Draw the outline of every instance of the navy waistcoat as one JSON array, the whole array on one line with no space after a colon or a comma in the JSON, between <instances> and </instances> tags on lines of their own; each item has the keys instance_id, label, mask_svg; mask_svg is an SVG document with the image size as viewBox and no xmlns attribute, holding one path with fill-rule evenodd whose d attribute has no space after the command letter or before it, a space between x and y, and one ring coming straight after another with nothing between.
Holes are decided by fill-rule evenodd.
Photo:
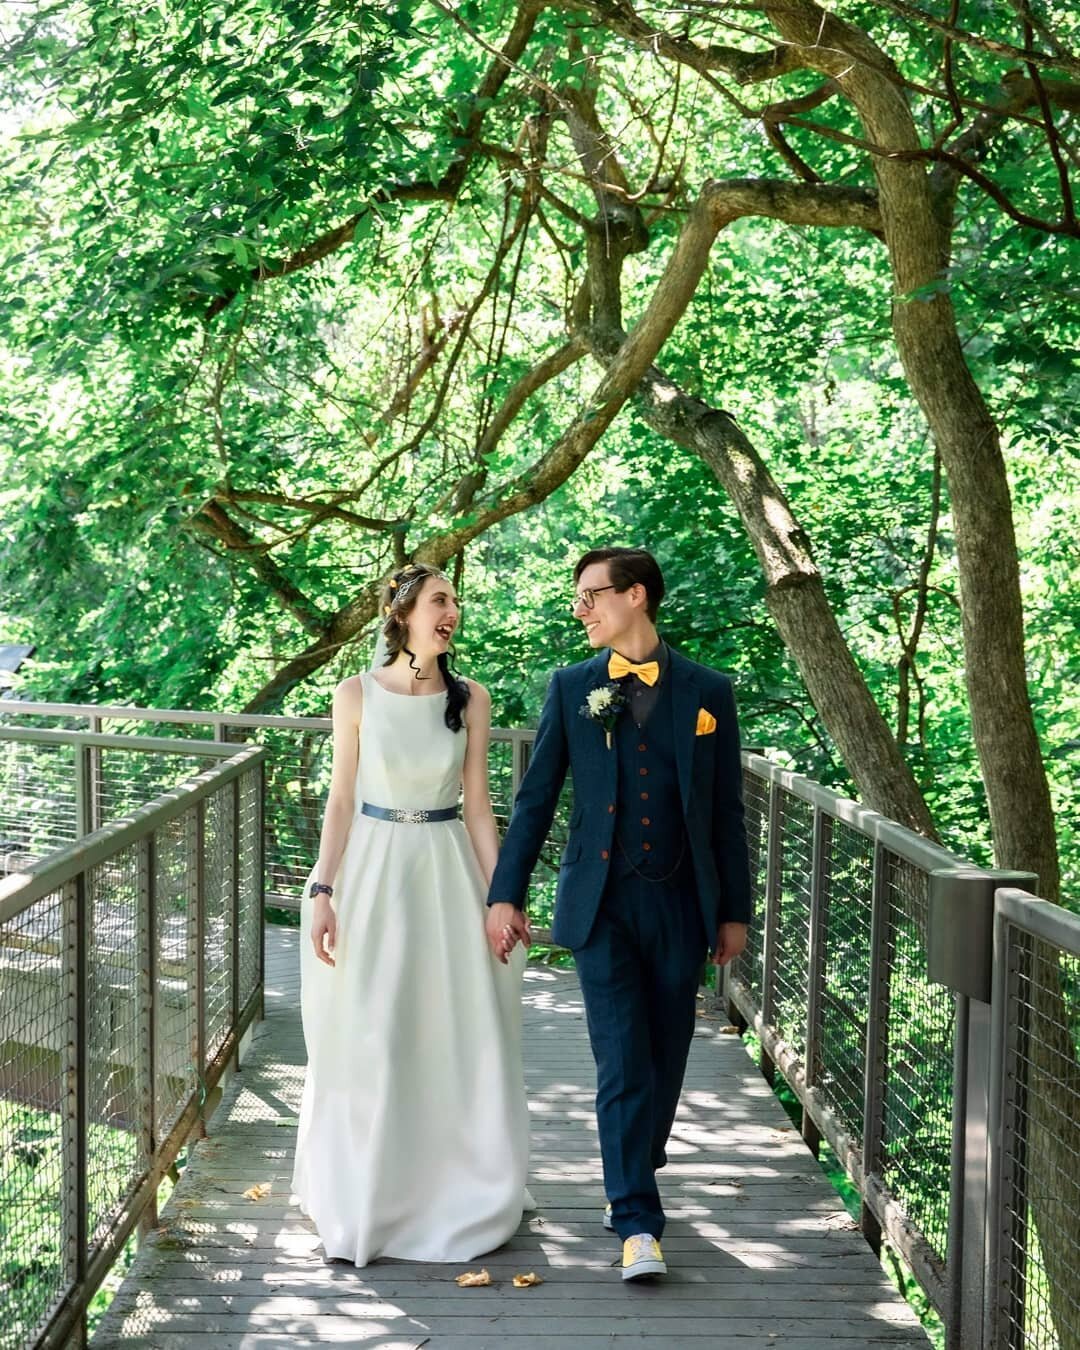
<instances>
[{"instance_id":1,"label":"navy waistcoat","mask_svg":"<svg viewBox=\"0 0 1080 1350\"><path fill-rule=\"evenodd\" d=\"M618 717L613 738L617 762L617 791L613 869L616 876L635 872L651 878L667 877L688 857L675 751L672 685L669 671L661 683L659 696L643 727L637 726L628 708Z\"/></svg>"}]
</instances>

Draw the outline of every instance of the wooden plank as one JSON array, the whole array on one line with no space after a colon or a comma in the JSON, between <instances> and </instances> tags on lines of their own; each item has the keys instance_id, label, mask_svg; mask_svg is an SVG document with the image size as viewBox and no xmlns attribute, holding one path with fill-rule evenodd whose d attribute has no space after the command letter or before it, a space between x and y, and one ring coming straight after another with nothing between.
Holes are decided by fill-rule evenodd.
<instances>
[{"instance_id":1,"label":"wooden plank","mask_svg":"<svg viewBox=\"0 0 1080 1350\"><path fill-rule=\"evenodd\" d=\"M532 1350L705 1345L706 1338L746 1350L825 1350L825 1346L929 1345L911 1310L895 1291L737 1039L723 1033L723 1021L699 1018L679 1116L660 1183L670 1217L663 1244L671 1272L665 1281L629 1285L620 1280L618 1239L600 1226L604 1198L592 1101L594 1073L577 986L572 974L540 967L526 973L525 1042L532 1148L530 1187L538 1205L506 1246L469 1264L490 1269L493 1287L462 1291L452 1280L465 1267L380 1260L363 1269L323 1259L317 1236L288 1195L305 1049L298 1020L297 937L268 931L269 1016L164 1214L94 1338L94 1347L153 1346L155 1350L249 1350L340 1342L373 1349ZM511 1275L534 1269L545 1281L535 1289L514 1290ZM243 1199L245 1188L269 1181L270 1194L258 1203Z\"/></svg>"}]
</instances>

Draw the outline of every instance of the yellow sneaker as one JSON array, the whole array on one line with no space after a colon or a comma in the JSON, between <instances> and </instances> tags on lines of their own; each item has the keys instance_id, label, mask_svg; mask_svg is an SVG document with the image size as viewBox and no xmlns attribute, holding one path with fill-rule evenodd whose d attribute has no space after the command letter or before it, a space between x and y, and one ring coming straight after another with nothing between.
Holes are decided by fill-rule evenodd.
<instances>
[{"instance_id":1,"label":"yellow sneaker","mask_svg":"<svg viewBox=\"0 0 1080 1350\"><path fill-rule=\"evenodd\" d=\"M623 1246L622 1277L624 1281L665 1274L667 1270L659 1242L655 1237L648 1233L634 1234L625 1240Z\"/></svg>"}]
</instances>

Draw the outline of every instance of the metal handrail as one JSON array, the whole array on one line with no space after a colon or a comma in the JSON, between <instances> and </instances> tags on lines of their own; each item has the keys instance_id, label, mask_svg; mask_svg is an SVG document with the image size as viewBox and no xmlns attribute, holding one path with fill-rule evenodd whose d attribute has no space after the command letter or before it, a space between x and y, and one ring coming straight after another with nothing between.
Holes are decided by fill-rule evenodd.
<instances>
[{"instance_id":1,"label":"metal handrail","mask_svg":"<svg viewBox=\"0 0 1080 1350\"><path fill-rule=\"evenodd\" d=\"M261 746L206 746L203 753L222 762L175 789L165 793L121 819L97 830L32 864L23 871L0 879L0 925L7 923L36 901L59 890L79 874L86 872L158 828L181 817L196 805L248 771L266 756ZM143 737L139 748L157 745L175 754L177 742L162 739L157 742ZM88 743L109 739L126 739L94 737L88 735ZM0 741L4 740L6 729L0 728ZM84 733L57 733L77 737Z\"/></svg>"},{"instance_id":2,"label":"metal handrail","mask_svg":"<svg viewBox=\"0 0 1080 1350\"><path fill-rule=\"evenodd\" d=\"M802 1105L802 1133L814 1151L826 1139L861 1196L860 1227L875 1248L886 1234L946 1323L949 1350L1045 1350L1055 1344L1053 1327L1025 1340L1024 1326L1040 1319L1035 1281L1046 1276L1039 1241L1047 1220L1023 1189L1031 1152L1030 1086L1044 1070L1039 1032L1052 1025L1044 1011L1026 1012L1018 990L1025 979L1038 993L1032 944L1044 944L1051 985L1055 962L1080 958L1080 918L1014 888L1035 888L1034 877L982 868L858 803L754 753L742 754L758 916L747 952L725 973L724 990L734 1020L753 1026L762 1043L762 1069L771 1080L780 1071ZM206 724L223 741L232 728L328 734L330 720L0 701L0 714L82 716L98 726L110 719ZM512 744L512 792L521 781L534 731L501 729L492 738ZM920 1135L914 1175L900 1150ZM1080 1087L1071 1088L1072 1129L1080 1128ZM1074 1173L1080 1178L1080 1141L1069 1137ZM944 1197L936 1209L923 1205L928 1184ZM1041 1148L1053 1122L1039 1121Z\"/></svg>"},{"instance_id":3,"label":"metal handrail","mask_svg":"<svg viewBox=\"0 0 1080 1350\"><path fill-rule=\"evenodd\" d=\"M299 733L286 754L278 744L268 758L268 798L266 851L269 862L266 903L276 909L295 910L300 907L301 887L317 851L319 835L318 809L309 789L311 764L296 740L323 739L329 744L332 722L329 718L233 713L0 699L0 717L83 719L92 732L99 734L107 721L136 722L206 728L215 740L183 739L184 753L195 754L213 744L236 745L238 732L257 738L284 732ZM86 833L101 823L99 742L77 751L91 760L80 764L75 777L76 795L75 810L80 819L77 833ZM521 782L535 731L521 728L491 728L492 742L509 747L509 774L504 788L507 809ZM139 738L123 734L102 739L100 747L133 747ZM0 729L17 731L21 739L31 740L44 733L6 723ZM47 732L59 744L74 732ZM169 748L178 752L176 743L164 737ZM145 742L164 738L140 738Z\"/></svg>"},{"instance_id":4,"label":"metal handrail","mask_svg":"<svg viewBox=\"0 0 1080 1350\"><path fill-rule=\"evenodd\" d=\"M201 1131L210 1095L237 1060L242 1036L261 1012L264 984L261 797L265 751L256 745L190 744L174 740L21 730L7 739L75 746L80 755L107 747L214 759L213 766L120 819L31 864L0 883L0 950L5 958L0 1000L7 1054L0 1068L22 1110L56 1121L59 1201L50 1210L56 1233L48 1245L62 1261L40 1290L48 1306L24 1302L21 1312L36 1326L29 1343L52 1350L85 1340L86 1309L135 1226L146 1232L156 1224L157 1188L193 1131ZM0 1347L23 1344L19 1311L8 1297L7 1319L0 1327ZM138 1140L120 1173L103 1140L104 1134ZM12 1214L22 1205L40 1206L28 1182L11 1196Z\"/></svg>"},{"instance_id":5,"label":"metal handrail","mask_svg":"<svg viewBox=\"0 0 1080 1350\"><path fill-rule=\"evenodd\" d=\"M889 1024L890 932L888 909L888 868L899 862L928 877L932 871L962 868L962 860L950 851L833 790L779 766L759 754L743 754L744 776L764 787L768 802L767 859L763 886L760 876L757 909L763 935L759 962L761 994L755 995L749 957L742 958L726 971L725 992L734 1018L752 1026L761 1041L764 1073L771 1079L779 1069L803 1107L802 1133L814 1152L825 1138L863 1199L859 1226L876 1249L884 1232L908 1263L934 1304L944 1311L950 1298L942 1261L883 1179L886 1104L885 1089L887 1048L896 1036ZM862 1081L861 1130L847 1124L827 1084L835 1070L822 1047L822 1008L827 992L823 961L831 939L826 916L830 841L837 822L866 840L872 851L862 878L865 895L861 940L867 960L863 999L867 1011L864 1050L856 1069ZM812 816L809 831L811 855L806 865L806 942L796 951L782 946L779 935L787 900L781 882L784 841L780 805L790 799L805 804ZM805 983L805 1020L799 1028L803 1044L793 1044L776 1019L778 990L795 979Z\"/></svg>"},{"instance_id":6,"label":"metal handrail","mask_svg":"<svg viewBox=\"0 0 1080 1350\"><path fill-rule=\"evenodd\" d=\"M1080 916L1016 887L999 887L995 893L992 999L990 1010L988 1194L983 1249L986 1276L982 1307L983 1343L989 1350L1039 1350L1080 1346L1080 1299L1076 1298L1080 1266Z\"/></svg>"}]
</instances>

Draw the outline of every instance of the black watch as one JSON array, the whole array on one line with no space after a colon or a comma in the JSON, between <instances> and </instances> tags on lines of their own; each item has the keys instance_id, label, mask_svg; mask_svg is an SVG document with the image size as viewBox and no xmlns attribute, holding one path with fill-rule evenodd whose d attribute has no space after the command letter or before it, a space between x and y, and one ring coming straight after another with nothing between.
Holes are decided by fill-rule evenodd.
<instances>
[{"instance_id":1,"label":"black watch","mask_svg":"<svg viewBox=\"0 0 1080 1350\"><path fill-rule=\"evenodd\" d=\"M324 883L313 882L310 887L309 892L309 898L313 899L320 894L324 894L329 897L333 897L333 887Z\"/></svg>"}]
</instances>

